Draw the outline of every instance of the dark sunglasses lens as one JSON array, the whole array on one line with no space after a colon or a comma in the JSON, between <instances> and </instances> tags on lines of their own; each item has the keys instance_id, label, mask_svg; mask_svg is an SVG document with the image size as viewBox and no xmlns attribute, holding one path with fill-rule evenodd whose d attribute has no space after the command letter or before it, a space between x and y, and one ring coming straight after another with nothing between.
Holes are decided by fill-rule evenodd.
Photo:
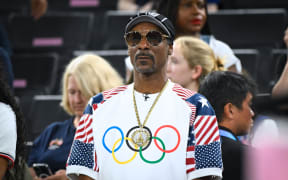
<instances>
[{"instance_id":1,"label":"dark sunglasses lens","mask_svg":"<svg viewBox=\"0 0 288 180\"><path fill-rule=\"evenodd\" d=\"M160 32L154 31L150 31L152 32L147 33L146 37L150 44L154 46L156 46L160 44L162 40L162 36Z\"/></svg>"},{"instance_id":2,"label":"dark sunglasses lens","mask_svg":"<svg viewBox=\"0 0 288 180\"><path fill-rule=\"evenodd\" d=\"M138 32L129 32L128 34L127 32L126 39L126 40L129 46L136 46L141 40L141 34Z\"/></svg>"}]
</instances>

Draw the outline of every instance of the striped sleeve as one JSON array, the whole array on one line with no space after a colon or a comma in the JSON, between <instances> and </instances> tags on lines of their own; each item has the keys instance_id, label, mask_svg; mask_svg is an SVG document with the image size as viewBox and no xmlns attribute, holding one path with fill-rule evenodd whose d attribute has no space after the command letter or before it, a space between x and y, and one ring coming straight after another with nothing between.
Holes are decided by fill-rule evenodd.
<instances>
[{"instance_id":1,"label":"striped sleeve","mask_svg":"<svg viewBox=\"0 0 288 180\"><path fill-rule=\"evenodd\" d=\"M222 177L222 170L223 166L222 161L221 148L219 132L218 125L215 113L213 109L207 99L203 96L199 94L196 94L187 99L187 102L191 104L190 106L194 105L196 110L195 114L194 119L191 120L193 124L190 124L189 133L189 137L187 149L186 164L186 171L188 175L189 179L193 179L206 176L218 176Z\"/></svg>"},{"instance_id":2,"label":"striped sleeve","mask_svg":"<svg viewBox=\"0 0 288 180\"><path fill-rule=\"evenodd\" d=\"M101 93L91 99L88 104L80 121L76 131L74 139L69 156L67 162L67 170L66 172L69 177L74 177L71 175L79 174L83 174L95 179L97 176L99 169L97 165L97 155L94 146L93 130L92 126L93 120L92 115L94 110L98 108L97 104L103 102L103 97Z\"/></svg>"},{"instance_id":3,"label":"striped sleeve","mask_svg":"<svg viewBox=\"0 0 288 180\"><path fill-rule=\"evenodd\" d=\"M93 123L95 115L95 111L100 108L100 106L115 95L119 94L118 93L127 89L127 86L122 86L115 88L102 92L91 98L81 118L75 134L75 137L71 149L67 162L66 172L69 177L73 179L74 175L83 174L95 179L97 178L99 171L99 167L97 163L97 153L94 146L93 127Z\"/></svg>"}]
</instances>

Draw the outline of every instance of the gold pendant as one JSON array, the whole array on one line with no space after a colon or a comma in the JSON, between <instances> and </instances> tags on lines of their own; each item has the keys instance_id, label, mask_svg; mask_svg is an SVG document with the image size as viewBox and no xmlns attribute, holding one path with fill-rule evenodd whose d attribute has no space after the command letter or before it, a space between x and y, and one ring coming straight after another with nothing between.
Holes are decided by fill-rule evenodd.
<instances>
[{"instance_id":1,"label":"gold pendant","mask_svg":"<svg viewBox=\"0 0 288 180\"><path fill-rule=\"evenodd\" d=\"M151 139L150 134L148 130L144 128L140 128L136 130L132 133L131 137L133 144L138 146L139 147L143 147L147 146L150 140Z\"/></svg>"}]
</instances>

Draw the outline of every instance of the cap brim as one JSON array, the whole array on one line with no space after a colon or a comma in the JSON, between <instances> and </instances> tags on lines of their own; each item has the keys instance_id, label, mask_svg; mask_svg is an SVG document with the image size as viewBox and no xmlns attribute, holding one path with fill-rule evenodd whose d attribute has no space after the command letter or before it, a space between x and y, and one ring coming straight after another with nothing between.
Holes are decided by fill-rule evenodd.
<instances>
[{"instance_id":1,"label":"cap brim","mask_svg":"<svg viewBox=\"0 0 288 180\"><path fill-rule=\"evenodd\" d=\"M149 16L140 16L134 19L131 23L127 25L126 31L125 33L129 32L133 27L140 23L144 22L148 22L153 24L160 28L166 35L170 36L170 34L166 27L161 23L155 19Z\"/></svg>"}]
</instances>

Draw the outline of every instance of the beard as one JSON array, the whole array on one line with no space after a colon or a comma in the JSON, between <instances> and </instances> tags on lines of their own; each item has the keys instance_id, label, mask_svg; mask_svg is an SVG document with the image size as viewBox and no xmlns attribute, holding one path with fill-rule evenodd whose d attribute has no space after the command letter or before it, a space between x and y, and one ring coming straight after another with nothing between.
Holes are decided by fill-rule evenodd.
<instances>
[{"instance_id":1,"label":"beard","mask_svg":"<svg viewBox=\"0 0 288 180\"><path fill-rule=\"evenodd\" d=\"M154 56L153 56L149 54L144 53L140 53L135 56L134 67L136 71L140 73L145 75L149 75L155 72L156 70L156 66Z\"/></svg>"}]
</instances>

